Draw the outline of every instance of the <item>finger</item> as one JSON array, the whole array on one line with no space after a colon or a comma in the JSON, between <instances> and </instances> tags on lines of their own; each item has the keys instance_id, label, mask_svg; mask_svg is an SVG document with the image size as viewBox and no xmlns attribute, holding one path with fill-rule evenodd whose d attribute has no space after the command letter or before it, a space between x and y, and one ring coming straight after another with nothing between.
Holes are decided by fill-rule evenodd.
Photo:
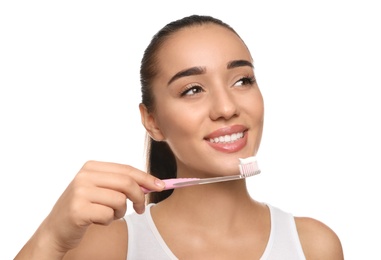
<instances>
[{"instance_id":1,"label":"finger","mask_svg":"<svg viewBox=\"0 0 381 260\"><path fill-rule=\"evenodd\" d=\"M134 182L140 186L150 190L157 191L161 191L165 187L165 183L157 178L141 171L132 167L126 167L129 169L127 172L125 167L120 167L125 171L116 172L112 172L104 171L106 167L102 166L102 171L98 170L82 170L78 175L86 175L82 178L87 178L89 174L91 174L91 178L95 185L101 187L108 188L117 189L122 192L126 192L126 188L127 188Z\"/></svg>"},{"instance_id":2,"label":"finger","mask_svg":"<svg viewBox=\"0 0 381 260\"><path fill-rule=\"evenodd\" d=\"M123 173L128 173L132 171L143 173L146 173L133 167L129 165L122 164L110 162L97 161L89 160L91 161L87 161L83 166L82 169L92 171L100 171L107 172L120 173L125 172Z\"/></svg>"},{"instance_id":3,"label":"finger","mask_svg":"<svg viewBox=\"0 0 381 260\"><path fill-rule=\"evenodd\" d=\"M133 203L133 207L136 212L136 213L140 214L144 213L145 209L145 204L143 203L144 204L138 203Z\"/></svg>"},{"instance_id":4,"label":"finger","mask_svg":"<svg viewBox=\"0 0 381 260\"><path fill-rule=\"evenodd\" d=\"M97 201L95 202L101 203L101 201L96 194L103 190L108 190L121 193L125 195L125 197L132 201L140 211L141 206L145 204L145 195L140 186L134 179L129 176L121 174L115 173L93 172L82 172L75 178L76 184L79 187L76 192L81 192L80 196L87 196L88 200ZM105 200L103 203L107 203ZM82 195L87 194L89 195Z\"/></svg>"},{"instance_id":5,"label":"finger","mask_svg":"<svg viewBox=\"0 0 381 260\"><path fill-rule=\"evenodd\" d=\"M95 224L108 225L113 221L114 221L114 210L111 208L100 204L90 203L83 208L83 210L84 218L87 219L91 223Z\"/></svg>"},{"instance_id":6,"label":"finger","mask_svg":"<svg viewBox=\"0 0 381 260\"><path fill-rule=\"evenodd\" d=\"M114 211L114 219L118 219L124 216L126 211L127 205L127 201L126 203L127 198L125 194L120 192L108 189L101 188L97 188L94 192L89 192L89 198L90 202L106 206L112 208ZM144 197L140 203L144 203Z\"/></svg>"}]
</instances>

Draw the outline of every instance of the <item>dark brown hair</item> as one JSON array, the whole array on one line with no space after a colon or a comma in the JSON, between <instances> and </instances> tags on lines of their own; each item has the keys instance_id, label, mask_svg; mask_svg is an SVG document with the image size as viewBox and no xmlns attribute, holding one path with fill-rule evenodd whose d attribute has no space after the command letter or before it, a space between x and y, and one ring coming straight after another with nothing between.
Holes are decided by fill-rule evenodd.
<instances>
[{"instance_id":1,"label":"dark brown hair","mask_svg":"<svg viewBox=\"0 0 381 260\"><path fill-rule=\"evenodd\" d=\"M232 31L238 36L238 35L229 25L214 17L202 15L191 15L175 21L171 22L166 25L154 35L151 41L145 51L141 62L140 75L142 98L142 102L150 113L155 110L155 101L152 92L152 82L158 72L157 59L157 52L166 40L174 33L184 28L195 26L200 26L209 23L220 25ZM177 174L177 169L175 157L170 148L166 142L157 142L147 135L146 140L146 162L147 172L160 179L171 178L176 178ZM149 193L147 203L156 203L161 201L168 197L172 192L172 189L158 193Z\"/></svg>"}]
</instances>

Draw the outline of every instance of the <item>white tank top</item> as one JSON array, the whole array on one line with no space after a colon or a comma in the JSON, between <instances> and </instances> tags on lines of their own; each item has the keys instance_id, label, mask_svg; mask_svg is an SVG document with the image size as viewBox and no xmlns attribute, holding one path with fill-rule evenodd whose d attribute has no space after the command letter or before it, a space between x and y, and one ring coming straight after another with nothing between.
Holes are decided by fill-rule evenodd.
<instances>
[{"instance_id":1,"label":"white tank top","mask_svg":"<svg viewBox=\"0 0 381 260\"><path fill-rule=\"evenodd\" d=\"M125 216L128 228L128 251L127 260L176 260L178 259L171 251L168 247L158 231L154 223L150 213L150 207L155 204L148 204L144 213L140 215L134 212ZM270 236L265 250L260 260L299 260L306 259L304 255L298 235L294 219L294 217L290 214L270 205L269 206L271 218L271 227Z\"/></svg>"}]
</instances>

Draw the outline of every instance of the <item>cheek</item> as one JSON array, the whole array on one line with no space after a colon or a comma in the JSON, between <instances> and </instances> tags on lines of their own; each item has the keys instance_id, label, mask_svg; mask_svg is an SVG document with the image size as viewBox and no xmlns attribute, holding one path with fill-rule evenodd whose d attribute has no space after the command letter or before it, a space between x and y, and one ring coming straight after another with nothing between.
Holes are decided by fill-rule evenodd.
<instances>
[{"instance_id":1,"label":"cheek","mask_svg":"<svg viewBox=\"0 0 381 260\"><path fill-rule=\"evenodd\" d=\"M259 95L256 101L255 105L251 106L253 107L252 112L254 116L255 120L256 118L254 127L256 130L257 134L255 142L255 147L254 149L256 153L260 145L262 137L264 122L264 103L262 95Z\"/></svg>"},{"instance_id":2,"label":"cheek","mask_svg":"<svg viewBox=\"0 0 381 260\"><path fill-rule=\"evenodd\" d=\"M264 123L264 102L262 96L259 91L256 94L250 98L246 99L243 99L241 104L243 110L240 112L242 112L248 116L250 122L249 124L250 126L253 130L255 134L254 136L255 136L253 144L258 148L259 144L261 140Z\"/></svg>"},{"instance_id":3,"label":"cheek","mask_svg":"<svg viewBox=\"0 0 381 260\"><path fill-rule=\"evenodd\" d=\"M243 107L247 114L248 114L255 120L255 124L263 124L264 114L264 103L263 98L258 88L258 91L252 96L247 99L242 99L241 102L242 107Z\"/></svg>"},{"instance_id":4,"label":"cheek","mask_svg":"<svg viewBox=\"0 0 381 260\"><path fill-rule=\"evenodd\" d=\"M203 134L200 127L203 123L205 116L203 113L196 109L192 109L184 107L178 108L171 106L164 109L161 107L157 114L158 123L161 131L164 137L164 141L169 145L176 158L185 163L189 158L193 158L196 153L199 146L199 142L203 140Z\"/></svg>"},{"instance_id":5,"label":"cheek","mask_svg":"<svg viewBox=\"0 0 381 260\"><path fill-rule=\"evenodd\" d=\"M205 113L203 110L197 109L191 106L186 106L178 104L175 102L167 102L166 106L161 106L157 113L157 121L161 131L167 141L172 143L177 141L180 136L182 141L185 138L189 139L193 137L197 136L197 130L200 129L200 126L205 117Z\"/></svg>"}]
</instances>

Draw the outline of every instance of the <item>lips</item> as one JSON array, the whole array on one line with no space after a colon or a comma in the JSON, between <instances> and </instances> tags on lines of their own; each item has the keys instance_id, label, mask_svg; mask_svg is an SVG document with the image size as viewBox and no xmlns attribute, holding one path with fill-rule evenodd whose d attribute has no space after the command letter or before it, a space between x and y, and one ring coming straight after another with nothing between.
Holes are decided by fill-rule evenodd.
<instances>
[{"instance_id":1,"label":"lips","mask_svg":"<svg viewBox=\"0 0 381 260\"><path fill-rule=\"evenodd\" d=\"M233 153L238 151L242 149L246 145L247 141L247 128L241 125L232 126L221 128L213 132L204 138L211 147L216 150L227 153Z\"/></svg>"}]
</instances>

